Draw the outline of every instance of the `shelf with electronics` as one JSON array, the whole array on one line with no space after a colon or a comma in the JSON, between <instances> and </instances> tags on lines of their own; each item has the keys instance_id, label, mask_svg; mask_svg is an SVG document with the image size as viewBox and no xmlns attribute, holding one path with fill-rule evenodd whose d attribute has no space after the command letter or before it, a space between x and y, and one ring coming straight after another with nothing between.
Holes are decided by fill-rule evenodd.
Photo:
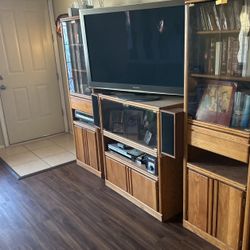
<instances>
[{"instance_id":1,"label":"shelf with electronics","mask_svg":"<svg viewBox=\"0 0 250 250\"><path fill-rule=\"evenodd\" d=\"M250 40L248 35L250 28L250 2L243 0L236 1L228 0L226 4L216 6L216 1L187 1L186 13L188 22L186 28L186 51L185 110L185 127L186 139L184 159L184 217L183 222L184 226L210 242L221 249L249 249L250 215L250 182L249 159L250 137Z\"/></svg>"},{"instance_id":2,"label":"shelf with electronics","mask_svg":"<svg viewBox=\"0 0 250 250\"><path fill-rule=\"evenodd\" d=\"M84 57L84 52L79 15L74 17L62 18L61 21L63 44L65 66L68 85L68 94L71 110L73 131L75 140L76 150L77 164L98 176L102 176L102 159L101 136L100 129L94 126L92 101L91 94L92 93L87 83L87 75Z\"/></svg>"},{"instance_id":3,"label":"shelf with electronics","mask_svg":"<svg viewBox=\"0 0 250 250\"><path fill-rule=\"evenodd\" d=\"M99 92L94 94L99 100L100 127L102 134L102 144L104 159L104 168L105 184L159 220L164 221L180 213L182 209L182 160L183 152L182 148L183 128L183 98L179 97L166 97L162 96L159 100L149 101L132 101L122 97ZM168 137L168 142L162 141L162 137L165 132L173 133L172 138ZM172 121L168 123L171 128L167 129L165 123L168 118Z\"/></svg>"}]
</instances>

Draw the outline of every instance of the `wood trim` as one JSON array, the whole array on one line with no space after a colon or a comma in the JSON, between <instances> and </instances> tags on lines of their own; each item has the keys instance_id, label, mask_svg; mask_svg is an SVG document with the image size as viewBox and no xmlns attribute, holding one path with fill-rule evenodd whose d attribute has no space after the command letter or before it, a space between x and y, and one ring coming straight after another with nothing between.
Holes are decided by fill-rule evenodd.
<instances>
[{"instance_id":1,"label":"wood trim","mask_svg":"<svg viewBox=\"0 0 250 250\"><path fill-rule=\"evenodd\" d=\"M242 249L250 249L250 156L249 159L248 174L248 178L246 198L245 210L244 221L243 238L243 242Z\"/></svg>"},{"instance_id":2,"label":"wood trim","mask_svg":"<svg viewBox=\"0 0 250 250\"><path fill-rule=\"evenodd\" d=\"M93 132L97 132L97 128L93 126L86 123L77 121L73 121L73 124L78 127L85 129L91 130Z\"/></svg>"},{"instance_id":3,"label":"wood trim","mask_svg":"<svg viewBox=\"0 0 250 250\"><path fill-rule=\"evenodd\" d=\"M99 177L102 177L102 173L99 171L80 161L78 160L76 160L77 165L78 165L83 168L94 174Z\"/></svg>"},{"instance_id":4,"label":"wood trim","mask_svg":"<svg viewBox=\"0 0 250 250\"><path fill-rule=\"evenodd\" d=\"M209 129L215 131L224 133L228 135L231 135L240 137L244 140L242 142L247 144L247 140L249 145L250 141L250 133L246 131L239 130L232 128L226 127L221 125L210 123L205 122L197 120L194 120L190 118L188 118L188 124L197 126Z\"/></svg>"},{"instance_id":5,"label":"wood trim","mask_svg":"<svg viewBox=\"0 0 250 250\"><path fill-rule=\"evenodd\" d=\"M70 93L70 96L76 97L84 99L87 99L91 100L91 95L88 95L76 93Z\"/></svg>"},{"instance_id":6,"label":"wood trim","mask_svg":"<svg viewBox=\"0 0 250 250\"><path fill-rule=\"evenodd\" d=\"M130 194L121 189L113 184L107 180L105 180L105 185L113 190L118 193L125 198L136 205L136 206L140 207L140 208L154 217L158 220L162 222L163 221L163 217L161 213L158 212L146 205L142 202L137 199Z\"/></svg>"},{"instance_id":7,"label":"wood trim","mask_svg":"<svg viewBox=\"0 0 250 250\"><path fill-rule=\"evenodd\" d=\"M184 145L183 166L183 217L186 221L187 217L187 212L188 204L187 206L188 200L188 180L187 182L188 174L187 168L188 154L187 131L188 131L187 127L188 115L188 81L189 61L189 21L190 17L189 6L185 5L185 45L184 66L184 132L183 141Z\"/></svg>"},{"instance_id":8,"label":"wood trim","mask_svg":"<svg viewBox=\"0 0 250 250\"><path fill-rule=\"evenodd\" d=\"M185 220L183 220L183 227L189 230L205 240L209 242L220 249L228 250L228 246L225 245L225 244L214 237L210 235L202 230L193 225L187 221Z\"/></svg>"},{"instance_id":9,"label":"wood trim","mask_svg":"<svg viewBox=\"0 0 250 250\"><path fill-rule=\"evenodd\" d=\"M187 168L204 175L213 179L216 180L223 182L231 186L239 189L246 192L247 186L243 184L229 179L217 174L194 165L191 163L187 163Z\"/></svg>"},{"instance_id":10,"label":"wood trim","mask_svg":"<svg viewBox=\"0 0 250 250\"><path fill-rule=\"evenodd\" d=\"M163 98L159 100L153 101L143 102L139 102L131 101L119 98L115 96L111 96L102 94L99 94L100 99L107 100L119 103L123 103L122 104L136 107L149 110L154 112L158 112L161 110L159 109L167 108L171 109L172 108L177 108L182 107L183 103L183 99L182 97L178 97L170 96Z\"/></svg>"},{"instance_id":11,"label":"wood trim","mask_svg":"<svg viewBox=\"0 0 250 250\"><path fill-rule=\"evenodd\" d=\"M121 141L125 144L132 147L140 150L144 152L153 156L157 157L157 149L152 149L148 147L141 144L135 142L131 140L124 137L120 136L108 131L104 130L103 131L103 135L109 138L117 141Z\"/></svg>"},{"instance_id":12,"label":"wood trim","mask_svg":"<svg viewBox=\"0 0 250 250\"><path fill-rule=\"evenodd\" d=\"M213 216L212 220L213 218L212 225L212 233L211 235L215 237L216 237L217 233L217 222L218 206L218 196L219 182L216 180L214 180L213 195Z\"/></svg>"},{"instance_id":13,"label":"wood trim","mask_svg":"<svg viewBox=\"0 0 250 250\"><path fill-rule=\"evenodd\" d=\"M87 114L91 116L93 116L93 114L92 101L89 99L81 98L74 96L71 95L70 97L70 101L71 109L78 110Z\"/></svg>"},{"instance_id":14,"label":"wood trim","mask_svg":"<svg viewBox=\"0 0 250 250\"><path fill-rule=\"evenodd\" d=\"M208 226L207 228L208 234L212 234L213 218L213 180L209 178L208 191Z\"/></svg>"}]
</instances>

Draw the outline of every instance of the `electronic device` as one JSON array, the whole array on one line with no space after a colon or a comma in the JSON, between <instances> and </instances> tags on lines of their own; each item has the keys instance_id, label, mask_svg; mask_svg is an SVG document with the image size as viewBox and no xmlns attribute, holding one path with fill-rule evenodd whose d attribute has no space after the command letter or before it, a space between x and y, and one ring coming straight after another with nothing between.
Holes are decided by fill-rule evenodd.
<instances>
[{"instance_id":1,"label":"electronic device","mask_svg":"<svg viewBox=\"0 0 250 250\"><path fill-rule=\"evenodd\" d=\"M108 149L124 156L132 160L135 160L136 158L137 157L143 154L144 153L138 150L125 145L120 143L111 143L113 144L108 144Z\"/></svg>"},{"instance_id":2,"label":"electronic device","mask_svg":"<svg viewBox=\"0 0 250 250\"><path fill-rule=\"evenodd\" d=\"M157 158L154 157L149 155L145 155L143 160L145 165L146 165L146 168L148 172L153 174L156 175L157 175Z\"/></svg>"},{"instance_id":3,"label":"electronic device","mask_svg":"<svg viewBox=\"0 0 250 250\"><path fill-rule=\"evenodd\" d=\"M98 127L100 127L100 120L99 109L99 105L98 96L94 94L92 94L92 104L93 110L94 124Z\"/></svg>"},{"instance_id":4,"label":"electronic device","mask_svg":"<svg viewBox=\"0 0 250 250\"><path fill-rule=\"evenodd\" d=\"M183 114L183 110L181 109L178 109L174 110L162 110L161 113L161 154L169 156L173 158L182 157L183 153L183 131L182 129L178 129L179 133L176 133L176 126L183 124L184 115Z\"/></svg>"},{"instance_id":5,"label":"electronic device","mask_svg":"<svg viewBox=\"0 0 250 250\"><path fill-rule=\"evenodd\" d=\"M82 122L93 124L94 124L94 118L90 116L89 116L82 112L77 110L74 111L74 116L76 120L78 120Z\"/></svg>"},{"instance_id":6,"label":"electronic device","mask_svg":"<svg viewBox=\"0 0 250 250\"><path fill-rule=\"evenodd\" d=\"M100 8L88 10L82 9L80 13L88 81L90 87L98 89L104 89L135 92L163 94L183 95L184 69L184 0L168 0L168 1L127 6L104 8Z\"/></svg>"}]
</instances>

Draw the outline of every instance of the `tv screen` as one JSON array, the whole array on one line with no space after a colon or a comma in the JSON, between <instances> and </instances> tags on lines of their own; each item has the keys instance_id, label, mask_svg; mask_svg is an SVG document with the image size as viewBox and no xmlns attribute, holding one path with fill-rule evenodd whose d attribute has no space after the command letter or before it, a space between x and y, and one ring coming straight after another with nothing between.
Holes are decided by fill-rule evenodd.
<instances>
[{"instance_id":1,"label":"tv screen","mask_svg":"<svg viewBox=\"0 0 250 250\"><path fill-rule=\"evenodd\" d=\"M184 5L172 6L177 1L169 1L167 6L159 6L156 4L150 7L147 5L102 9L97 10L81 11L81 16L85 45L85 50L87 70L90 87L97 88L123 90L143 92L162 93L181 95L183 94L184 71Z\"/></svg>"}]
</instances>

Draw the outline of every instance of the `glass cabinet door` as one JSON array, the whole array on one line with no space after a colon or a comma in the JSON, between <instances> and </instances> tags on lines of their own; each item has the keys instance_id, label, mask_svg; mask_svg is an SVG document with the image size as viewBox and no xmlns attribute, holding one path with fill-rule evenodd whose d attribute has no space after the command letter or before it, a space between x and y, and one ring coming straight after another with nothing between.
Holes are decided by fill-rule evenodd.
<instances>
[{"instance_id":1,"label":"glass cabinet door","mask_svg":"<svg viewBox=\"0 0 250 250\"><path fill-rule=\"evenodd\" d=\"M250 128L250 34L250 0L228 0L228 4L216 5L216 1L197 4L190 6L189 47L189 78L188 82L189 94L188 100L189 116L193 119L211 123L219 124L223 126L247 130Z\"/></svg>"},{"instance_id":2,"label":"glass cabinet door","mask_svg":"<svg viewBox=\"0 0 250 250\"><path fill-rule=\"evenodd\" d=\"M157 113L149 110L123 104L123 103L107 100L103 99L105 100L101 100L102 112L103 129L105 130L124 137L127 138L154 149L157 147Z\"/></svg>"},{"instance_id":3,"label":"glass cabinet door","mask_svg":"<svg viewBox=\"0 0 250 250\"><path fill-rule=\"evenodd\" d=\"M74 20L62 21L62 26L64 46L65 58L69 88L70 93L85 94L90 95L91 93L87 83L86 67L85 66L84 53L82 37L80 23L80 19Z\"/></svg>"}]
</instances>

